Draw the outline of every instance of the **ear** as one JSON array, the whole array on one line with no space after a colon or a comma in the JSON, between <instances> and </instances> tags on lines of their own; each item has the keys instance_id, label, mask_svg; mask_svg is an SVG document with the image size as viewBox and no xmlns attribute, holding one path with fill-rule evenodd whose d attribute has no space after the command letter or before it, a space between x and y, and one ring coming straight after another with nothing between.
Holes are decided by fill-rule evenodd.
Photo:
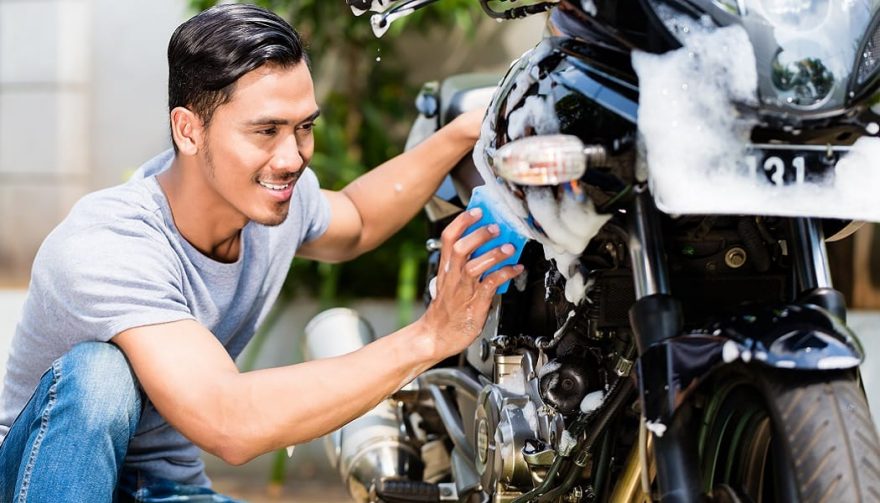
<instances>
[{"instance_id":1,"label":"ear","mask_svg":"<svg viewBox=\"0 0 880 503\"><path fill-rule=\"evenodd\" d=\"M197 154L203 141L204 128L201 119L192 111L184 107L175 107L170 114L171 130L173 140L177 146L180 153L186 155L193 155Z\"/></svg>"}]
</instances>

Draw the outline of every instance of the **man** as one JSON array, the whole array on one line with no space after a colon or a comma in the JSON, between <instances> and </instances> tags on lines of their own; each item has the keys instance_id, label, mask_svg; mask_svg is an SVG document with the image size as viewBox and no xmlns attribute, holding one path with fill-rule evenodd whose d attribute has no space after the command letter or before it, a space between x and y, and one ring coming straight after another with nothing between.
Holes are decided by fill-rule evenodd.
<instances>
[{"instance_id":1,"label":"man","mask_svg":"<svg viewBox=\"0 0 880 503\"><path fill-rule=\"evenodd\" d=\"M178 27L169 44L169 110L174 149L147 162L131 182L86 196L47 238L35 259L28 298L12 344L0 409L0 501L108 501L115 499L182 501L194 494L222 501L210 492L196 445L236 465L265 452L316 438L359 416L433 364L467 347L481 329L496 286L515 276L521 270L510 266L479 280L481 274L513 252L509 245L469 261L470 253L498 232L491 225L461 238L464 230L478 220L479 214L461 214L445 231L436 299L420 320L356 352L337 358L241 374L233 362L275 300L294 254L329 261L347 260L376 247L419 211L450 167L474 145L479 120L475 114L464 115L413 150L379 166L338 193L319 191L315 176L307 167L313 152L312 126L319 115L310 74L298 36L282 18L254 6L224 5L206 11Z\"/></svg>"}]
</instances>

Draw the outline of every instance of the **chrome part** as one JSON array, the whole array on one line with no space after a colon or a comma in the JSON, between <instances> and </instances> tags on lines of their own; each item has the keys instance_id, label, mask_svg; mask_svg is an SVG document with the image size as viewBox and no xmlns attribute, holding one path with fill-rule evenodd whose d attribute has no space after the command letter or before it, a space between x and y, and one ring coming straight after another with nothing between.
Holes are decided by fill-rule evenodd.
<instances>
[{"instance_id":1,"label":"chrome part","mask_svg":"<svg viewBox=\"0 0 880 503\"><path fill-rule=\"evenodd\" d=\"M425 244L426 250L429 252L437 251L441 250L442 246L442 242L438 239L428 239Z\"/></svg>"},{"instance_id":2,"label":"chrome part","mask_svg":"<svg viewBox=\"0 0 880 503\"><path fill-rule=\"evenodd\" d=\"M795 261L795 267L799 282L801 291L811 290L817 288L831 288L832 284L824 238L824 232L821 224L821 220L813 218L794 218L792 222L792 231L795 251L794 255Z\"/></svg>"},{"instance_id":3,"label":"chrome part","mask_svg":"<svg viewBox=\"0 0 880 503\"><path fill-rule=\"evenodd\" d=\"M627 359L623 355L619 356L615 365L614 371L617 376L621 377L629 375L634 365L634 360Z\"/></svg>"},{"instance_id":4,"label":"chrome part","mask_svg":"<svg viewBox=\"0 0 880 503\"><path fill-rule=\"evenodd\" d=\"M441 483L438 484L440 495L440 501L459 501L458 491L455 483Z\"/></svg>"},{"instance_id":5,"label":"chrome part","mask_svg":"<svg viewBox=\"0 0 880 503\"><path fill-rule=\"evenodd\" d=\"M467 362L477 370L481 374L485 376L490 376L494 375L493 361L494 347L492 341L498 334L498 328L500 319L501 307L500 296L495 296L491 307L488 314L487 320L483 327L480 337L475 340L466 351L466 356Z\"/></svg>"},{"instance_id":6,"label":"chrome part","mask_svg":"<svg viewBox=\"0 0 880 503\"><path fill-rule=\"evenodd\" d=\"M584 494L583 490L580 486L575 486L571 491L563 500L570 503L576 503L582 501Z\"/></svg>"},{"instance_id":7,"label":"chrome part","mask_svg":"<svg viewBox=\"0 0 880 503\"><path fill-rule=\"evenodd\" d=\"M747 253L745 249L737 246L738 247L733 247L726 252L724 257L725 263L729 268L736 269L742 267L747 262Z\"/></svg>"},{"instance_id":8,"label":"chrome part","mask_svg":"<svg viewBox=\"0 0 880 503\"><path fill-rule=\"evenodd\" d=\"M438 1L436 0L402 0L391 7L383 10L379 13L373 15L370 20L373 30L374 35L379 39L388 30L393 22L399 19L407 16L419 9Z\"/></svg>"},{"instance_id":9,"label":"chrome part","mask_svg":"<svg viewBox=\"0 0 880 503\"><path fill-rule=\"evenodd\" d=\"M311 360L329 358L352 352L377 339L370 324L354 310L345 308L334 308L322 312L315 316L306 326L304 332L305 341L304 346L305 360Z\"/></svg>"},{"instance_id":10,"label":"chrome part","mask_svg":"<svg viewBox=\"0 0 880 503\"><path fill-rule=\"evenodd\" d=\"M556 456L556 451L549 447L546 447L539 451L534 451L530 452L527 448L523 451L523 455L526 462L533 467L546 467L551 465Z\"/></svg>"},{"instance_id":11,"label":"chrome part","mask_svg":"<svg viewBox=\"0 0 880 503\"><path fill-rule=\"evenodd\" d=\"M452 450L452 475L458 494L467 494L479 488L480 486L480 478L473 465L473 460L464 458L463 454L456 450Z\"/></svg>"},{"instance_id":12,"label":"chrome part","mask_svg":"<svg viewBox=\"0 0 880 503\"><path fill-rule=\"evenodd\" d=\"M542 479L548 466L556 456L554 447L562 436L564 425L563 417L541 399L536 368L541 360L532 350L513 355L495 355L496 383L485 385L477 401L475 438L477 471L481 477L483 491L492 495L495 502L511 501L532 488L536 482Z\"/></svg>"},{"instance_id":13,"label":"chrome part","mask_svg":"<svg viewBox=\"0 0 880 503\"><path fill-rule=\"evenodd\" d=\"M477 472L481 475L483 489L492 494L511 487L530 487L532 479L530 469L523 456L522 452L526 439L535 437L536 433L531 427L524 413L524 409L529 402L528 397L509 395L498 387L490 385L486 387L480 395L476 417L477 425L477 439L478 451L476 459Z\"/></svg>"},{"instance_id":14,"label":"chrome part","mask_svg":"<svg viewBox=\"0 0 880 503\"><path fill-rule=\"evenodd\" d=\"M650 194L645 186L637 187L634 203L629 220L629 248L637 299L656 294L666 294L670 293L668 278L665 266L663 248L657 231L656 217Z\"/></svg>"},{"instance_id":15,"label":"chrome part","mask_svg":"<svg viewBox=\"0 0 880 503\"><path fill-rule=\"evenodd\" d=\"M495 382L498 384L505 385L505 381L512 377L515 378L517 373L522 371L521 370L522 355L495 355ZM522 381L513 383L513 386L522 386Z\"/></svg>"},{"instance_id":16,"label":"chrome part","mask_svg":"<svg viewBox=\"0 0 880 503\"><path fill-rule=\"evenodd\" d=\"M406 433L397 403L391 400L385 400L368 412L325 438L325 445L331 462L338 470L355 501L368 501L375 482L387 478L398 479L421 480L422 464L419 453L412 445L411 440ZM355 351L375 339L373 331L366 321L351 309L337 308L321 312L306 325L304 351L307 360L333 357Z\"/></svg>"},{"instance_id":17,"label":"chrome part","mask_svg":"<svg viewBox=\"0 0 880 503\"><path fill-rule=\"evenodd\" d=\"M464 432L462 421L440 389L436 386L430 386L429 391L433 399L437 411L446 430L456 449L460 450L468 459L474 459L474 454L473 446L468 441Z\"/></svg>"},{"instance_id":18,"label":"chrome part","mask_svg":"<svg viewBox=\"0 0 880 503\"><path fill-rule=\"evenodd\" d=\"M417 380L420 387L437 386L452 386L459 392L463 393L471 399L476 400L482 390L482 386L477 381L464 371L457 369L443 369L432 369L420 375Z\"/></svg>"},{"instance_id":19,"label":"chrome part","mask_svg":"<svg viewBox=\"0 0 880 503\"><path fill-rule=\"evenodd\" d=\"M356 501L369 501L369 495L375 482L384 479L420 480L422 467L418 452L406 442L400 427L400 418L396 414L382 417L377 413L381 406L343 427L341 439L342 443L339 471L346 482L350 493ZM387 413L397 408L390 404L385 409Z\"/></svg>"}]
</instances>

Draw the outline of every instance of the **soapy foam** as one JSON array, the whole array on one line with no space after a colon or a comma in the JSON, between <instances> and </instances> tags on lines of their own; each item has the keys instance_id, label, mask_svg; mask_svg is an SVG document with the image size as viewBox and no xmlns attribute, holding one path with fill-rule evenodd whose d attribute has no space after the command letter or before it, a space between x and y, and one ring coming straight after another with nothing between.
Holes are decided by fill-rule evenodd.
<instances>
[{"instance_id":1,"label":"soapy foam","mask_svg":"<svg viewBox=\"0 0 880 503\"><path fill-rule=\"evenodd\" d=\"M496 209L511 222L516 222L515 229L523 235L540 242L548 259L556 259L557 267L567 283L576 272L570 267L603 225L610 219L610 215L599 215L591 201L579 204L570 193L558 203L553 193L556 188L538 187L529 187L525 190L528 207L505 186L503 181L497 179L486 159L494 154L494 150L490 145L494 136L495 122L490 113L483 121L480 137L475 147L473 156L475 164L487 187L485 194L493 198ZM559 123L551 96L527 96L522 105L508 116L508 136L513 140L523 137L528 127L532 128L539 134L551 134L559 131ZM519 61L525 60L529 66L516 75L516 84L509 94L507 103L509 107L523 100L523 96L536 79L537 64L552 52L552 47L545 41L522 56ZM571 287L565 288L567 300L576 304L584 298L585 288L583 277L579 277ZM523 224L523 220L529 217L529 212L547 235L546 237ZM492 110L499 97L500 85L492 98L488 109Z\"/></svg>"},{"instance_id":2,"label":"soapy foam","mask_svg":"<svg viewBox=\"0 0 880 503\"><path fill-rule=\"evenodd\" d=\"M662 55L633 52L633 65L640 78L639 129L646 148L650 184L658 207L664 212L674 214L745 214L820 217L880 221L880 205L876 204L876 190L880 185L880 173L871 161L880 158L880 138L863 137L842 157L832 178L818 183L778 186L763 179L763 166L759 166L760 179L751 174L746 162L749 138L754 122L738 113L734 103L757 103L757 78L754 52L745 30L737 25L715 29L707 27L704 23L682 16L665 22L675 24L685 47Z\"/></svg>"},{"instance_id":3,"label":"soapy foam","mask_svg":"<svg viewBox=\"0 0 880 503\"><path fill-rule=\"evenodd\" d=\"M580 409L582 413L587 414L596 410L604 403L605 394L601 389L590 393L585 396L580 405Z\"/></svg>"}]
</instances>

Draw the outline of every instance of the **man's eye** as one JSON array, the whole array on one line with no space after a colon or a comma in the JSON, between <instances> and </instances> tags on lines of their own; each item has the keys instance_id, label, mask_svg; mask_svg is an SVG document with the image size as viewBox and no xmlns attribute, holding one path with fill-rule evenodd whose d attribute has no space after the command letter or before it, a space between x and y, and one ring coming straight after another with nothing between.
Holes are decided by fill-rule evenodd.
<instances>
[{"instance_id":1,"label":"man's eye","mask_svg":"<svg viewBox=\"0 0 880 503\"><path fill-rule=\"evenodd\" d=\"M271 136L275 135L277 132L277 128L274 127L258 130L257 133L262 135Z\"/></svg>"},{"instance_id":2,"label":"man's eye","mask_svg":"<svg viewBox=\"0 0 880 503\"><path fill-rule=\"evenodd\" d=\"M314 127L314 122L302 124L297 128L303 131L312 131Z\"/></svg>"}]
</instances>

